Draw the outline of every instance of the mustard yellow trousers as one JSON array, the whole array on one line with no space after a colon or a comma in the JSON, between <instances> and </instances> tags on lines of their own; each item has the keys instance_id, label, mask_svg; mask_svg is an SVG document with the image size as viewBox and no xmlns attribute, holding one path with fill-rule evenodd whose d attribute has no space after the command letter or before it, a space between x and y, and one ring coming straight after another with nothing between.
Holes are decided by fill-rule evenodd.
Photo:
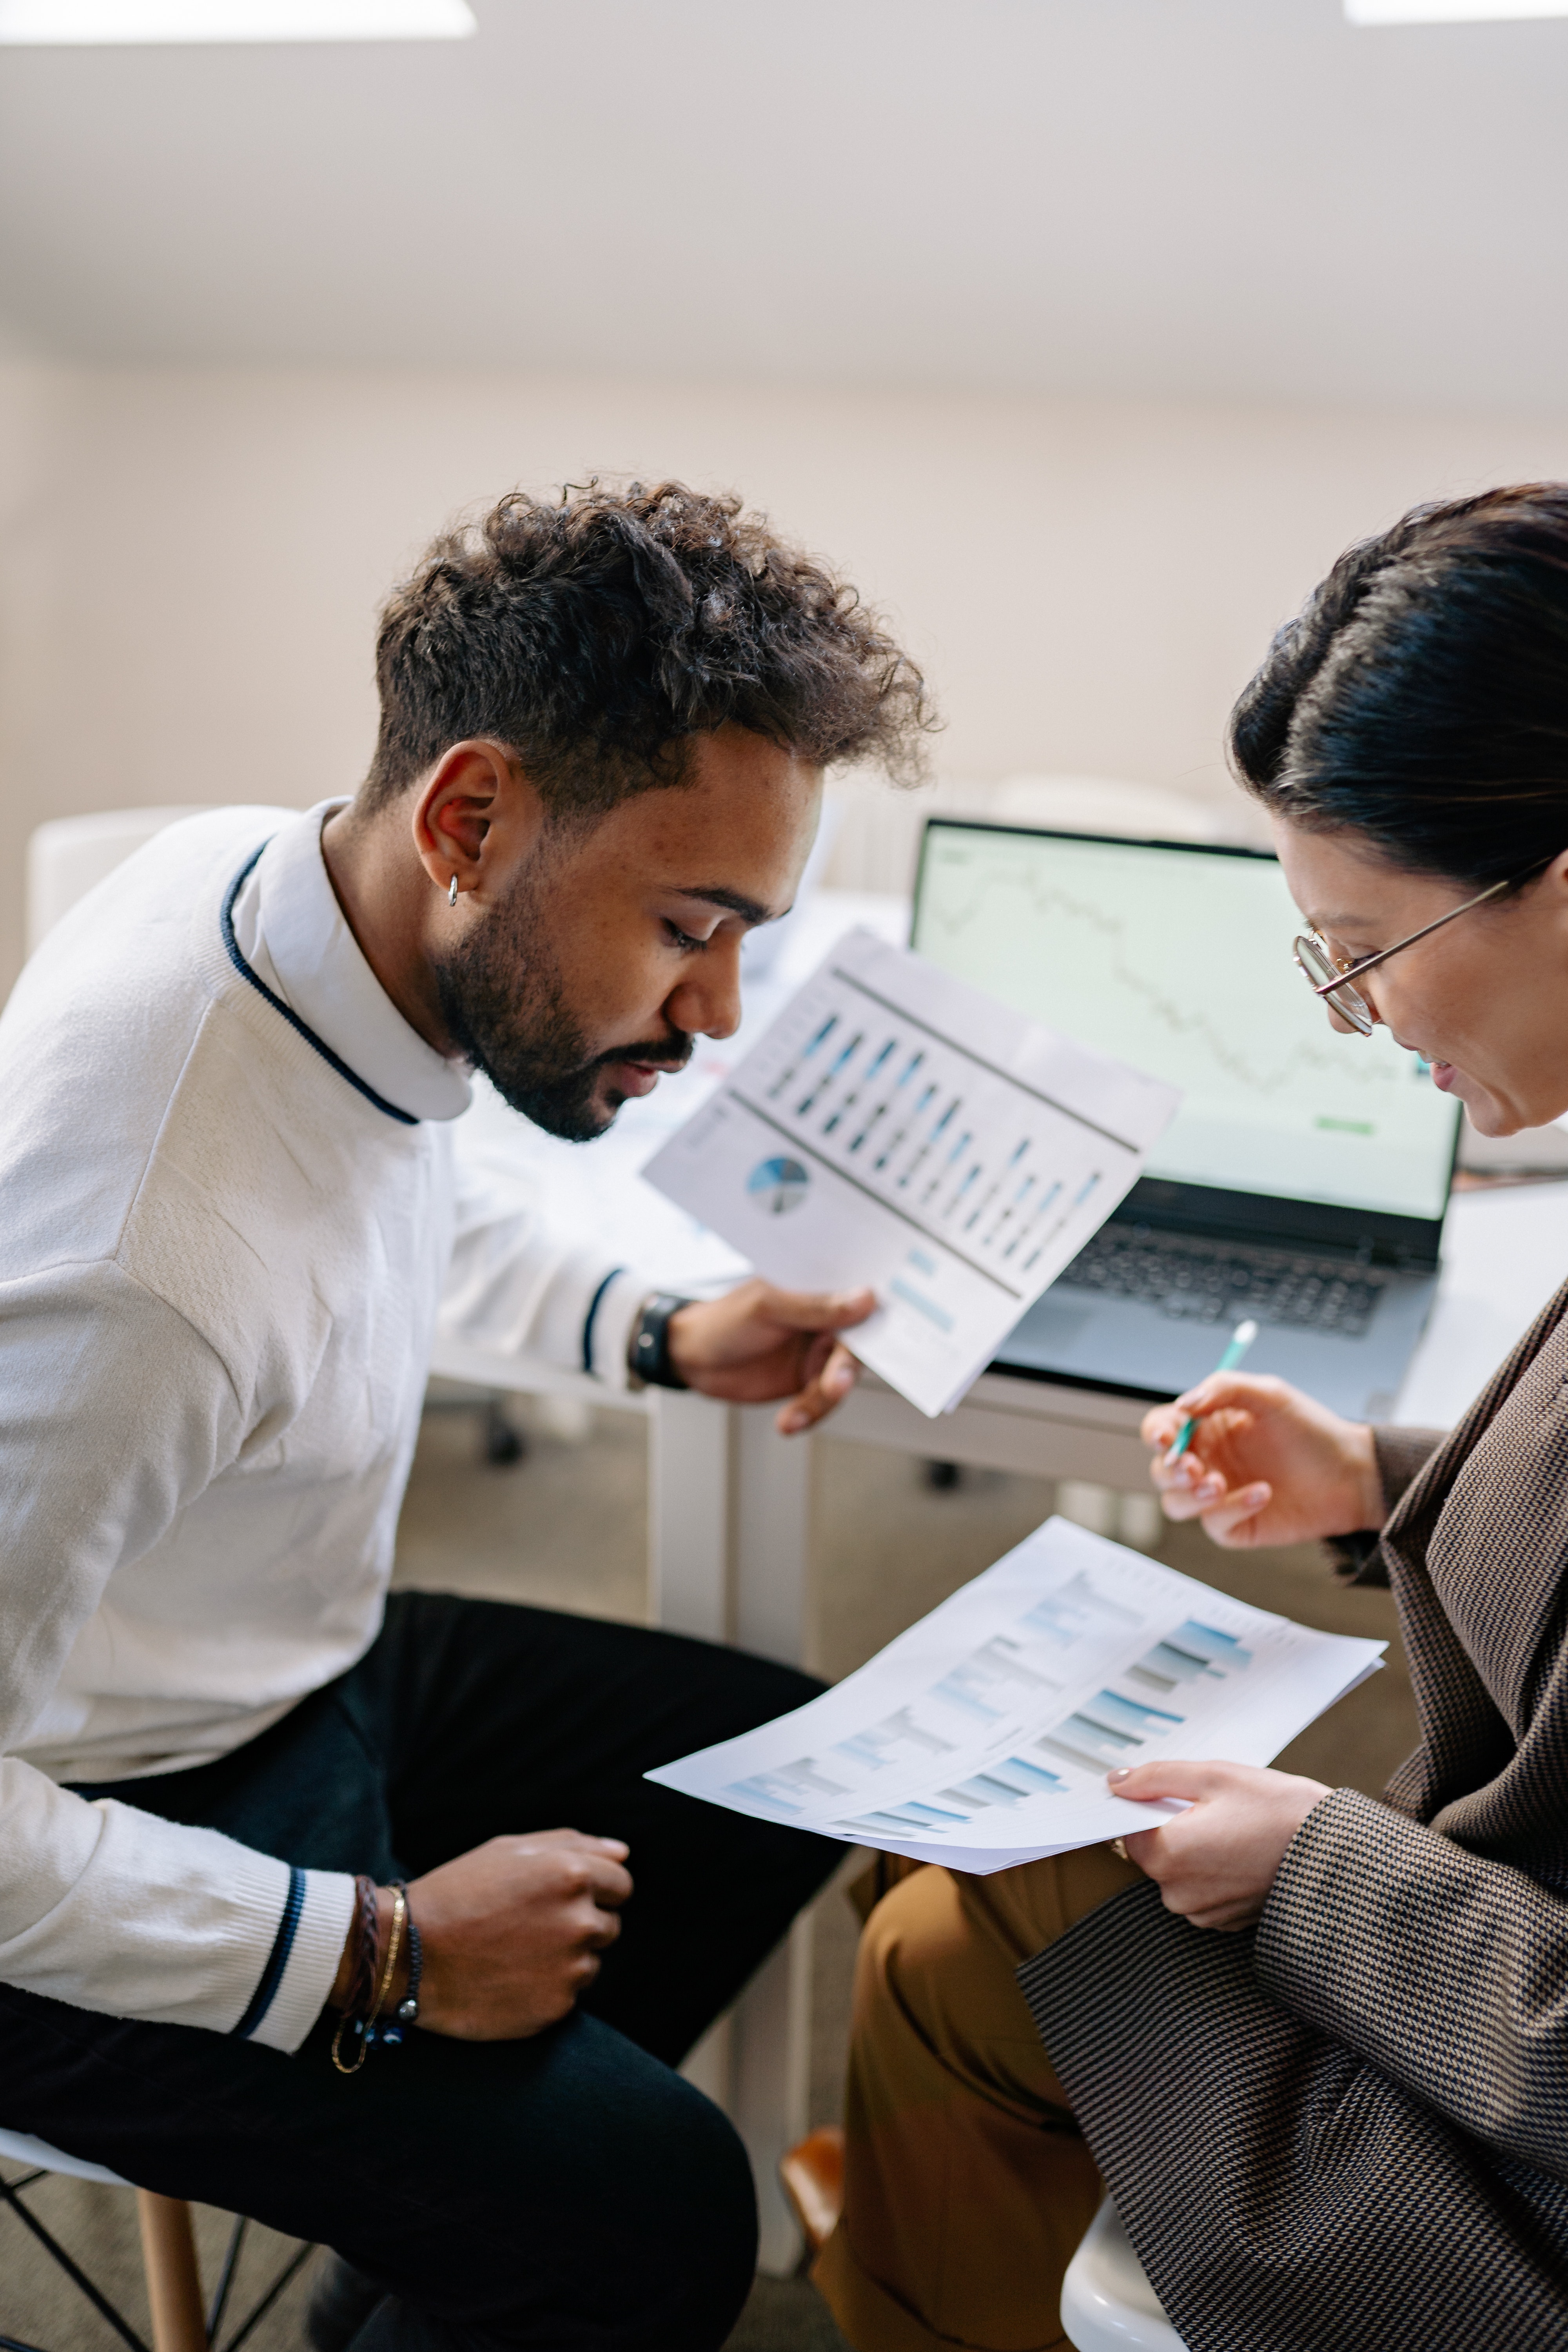
<instances>
[{"instance_id":1,"label":"mustard yellow trousers","mask_svg":"<svg viewBox=\"0 0 1568 2352\"><path fill-rule=\"evenodd\" d=\"M1098 1846L982 1878L929 1866L902 1880L874 1908L863 1932L858 1964L846 2105L846 2186L842 2221L818 2258L814 2277L855 2352L1039 2352L1063 2343L1058 2309L1062 2275L1096 2209L1103 2188L1016 1984L1015 1969L1142 1874L1108 1846Z\"/></svg>"}]
</instances>

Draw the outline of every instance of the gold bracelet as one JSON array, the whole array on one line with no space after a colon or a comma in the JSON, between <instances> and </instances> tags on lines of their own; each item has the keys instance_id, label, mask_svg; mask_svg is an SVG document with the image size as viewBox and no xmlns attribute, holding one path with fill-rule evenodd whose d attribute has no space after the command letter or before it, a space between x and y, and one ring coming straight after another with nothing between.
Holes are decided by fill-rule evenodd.
<instances>
[{"instance_id":1,"label":"gold bracelet","mask_svg":"<svg viewBox=\"0 0 1568 2352\"><path fill-rule=\"evenodd\" d=\"M400 1886L393 1889L394 1911L386 1958L369 2018L352 2020L346 2013L340 2021L333 2037L331 2051L332 2065L341 2074L353 2075L363 2066L375 2023L384 2006L393 1981L407 1912L406 1897ZM352 2021L358 2036L358 2045L352 2063L344 2063L341 2053L342 2038Z\"/></svg>"},{"instance_id":2,"label":"gold bracelet","mask_svg":"<svg viewBox=\"0 0 1568 2352\"><path fill-rule=\"evenodd\" d=\"M407 1913L406 1898L400 1885L393 1888L394 1914L386 1958L381 1982L367 2026L367 2033L382 2014L392 1986Z\"/></svg>"}]
</instances>

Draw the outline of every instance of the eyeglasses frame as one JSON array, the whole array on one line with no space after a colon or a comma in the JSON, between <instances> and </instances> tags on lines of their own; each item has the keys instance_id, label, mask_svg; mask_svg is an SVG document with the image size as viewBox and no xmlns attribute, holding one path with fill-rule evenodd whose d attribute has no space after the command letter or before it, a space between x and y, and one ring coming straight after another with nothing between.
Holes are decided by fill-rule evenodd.
<instances>
[{"instance_id":1,"label":"eyeglasses frame","mask_svg":"<svg viewBox=\"0 0 1568 2352\"><path fill-rule=\"evenodd\" d=\"M1468 911L1542 874L1561 852L1554 852L1521 874L1500 880L1471 898L1384 949L1352 965L1330 982L1317 983L1300 962L1300 949L1310 943L1329 960L1326 943L1316 931L1297 935L1294 944L1298 967L1303 971L1314 995L1322 1000L1331 999L1341 987L1353 987L1358 978ZM1371 1026L1364 1030L1341 1006L1330 1006L1363 1034L1372 1034Z\"/></svg>"}]
</instances>

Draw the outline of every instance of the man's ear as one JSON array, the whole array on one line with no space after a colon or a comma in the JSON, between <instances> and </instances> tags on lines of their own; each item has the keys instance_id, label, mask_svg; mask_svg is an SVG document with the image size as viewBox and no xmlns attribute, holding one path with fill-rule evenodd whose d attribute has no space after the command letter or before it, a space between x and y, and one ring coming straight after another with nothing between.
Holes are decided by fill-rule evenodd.
<instances>
[{"instance_id":1,"label":"man's ear","mask_svg":"<svg viewBox=\"0 0 1568 2352\"><path fill-rule=\"evenodd\" d=\"M542 799L509 748L494 739L478 738L461 741L446 751L416 790L411 833L417 856L430 879L444 895L490 897L501 896L515 869L531 852L544 828L545 814Z\"/></svg>"}]
</instances>

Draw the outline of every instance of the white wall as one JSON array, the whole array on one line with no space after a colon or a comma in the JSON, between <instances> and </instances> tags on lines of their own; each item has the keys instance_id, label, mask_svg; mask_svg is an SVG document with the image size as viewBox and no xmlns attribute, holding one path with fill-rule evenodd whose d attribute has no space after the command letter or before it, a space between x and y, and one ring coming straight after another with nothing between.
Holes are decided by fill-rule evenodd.
<instances>
[{"instance_id":1,"label":"white wall","mask_svg":"<svg viewBox=\"0 0 1568 2352\"><path fill-rule=\"evenodd\" d=\"M736 487L844 567L889 615L928 669L950 722L936 754L945 777L987 781L1019 772L1094 772L1226 795L1219 743L1226 709L1278 625L1349 538L1380 527L1414 500L1531 474L1568 472L1568 421L1037 401L978 395L782 392L447 372L89 370L16 366L0 371L0 801L10 850L0 870L0 991L20 961L22 839L47 816L115 805L253 798L300 804L356 782L373 736L370 640L378 595L451 512L507 488L626 470Z\"/></svg>"}]
</instances>

